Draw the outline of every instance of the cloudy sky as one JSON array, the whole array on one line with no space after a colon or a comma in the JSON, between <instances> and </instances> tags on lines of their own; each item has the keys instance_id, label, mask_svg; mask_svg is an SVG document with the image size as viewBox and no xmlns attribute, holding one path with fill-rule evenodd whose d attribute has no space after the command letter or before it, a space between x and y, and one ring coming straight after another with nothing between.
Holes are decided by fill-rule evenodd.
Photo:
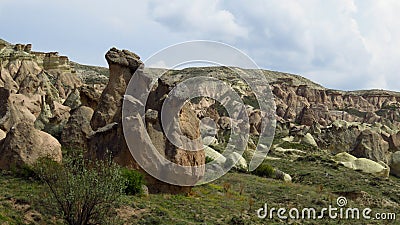
<instances>
[{"instance_id":1,"label":"cloudy sky","mask_svg":"<svg viewBox=\"0 0 400 225\"><path fill-rule=\"evenodd\" d=\"M73 60L81 63L106 66L103 54L111 47L126 48L140 55L144 60L159 50L173 44L196 39L220 41L234 46L245 52L262 68L299 74L311 79L329 88L346 90L375 88L382 89L400 90L400 0L261 0L243 1L201 0L195 1L179 0L151 0L147 1L129 0L106 1L100 0L58 0L0 0L0 37L12 43L33 43L33 50L48 51L57 51Z\"/></svg>"}]
</instances>

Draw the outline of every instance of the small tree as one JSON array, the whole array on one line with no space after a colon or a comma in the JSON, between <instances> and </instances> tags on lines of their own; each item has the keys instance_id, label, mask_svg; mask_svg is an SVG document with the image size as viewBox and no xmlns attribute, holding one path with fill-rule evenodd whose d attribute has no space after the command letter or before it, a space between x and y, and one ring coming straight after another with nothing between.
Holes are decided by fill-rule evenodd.
<instances>
[{"instance_id":1,"label":"small tree","mask_svg":"<svg viewBox=\"0 0 400 225\"><path fill-rule=\"evenodd\" d=\"M143 193L144 177L140 172L126 168L122 168L121 170L121 174L124 179L125 179L126 183L125 194L130 195L142 194Z\"/></svg>"},{"instance_id":2,"label":"small tree","mask_svg":"<svg viewBox=\"0 0 400 225\"><path fill-rule=\"evenodd\" d=\"M71 225L104 224L111 215L112 210L116 205L126 186L125 181L121 174L119 167L110 161L92 161L84 159L82 155L78 155L73 158L66 158L62 165L46 159L40 160L35 169L39 177L46 185L47 190L49 194L45 199L51 209L55 209L66 222Z\"/></svg>"}]
</instances>

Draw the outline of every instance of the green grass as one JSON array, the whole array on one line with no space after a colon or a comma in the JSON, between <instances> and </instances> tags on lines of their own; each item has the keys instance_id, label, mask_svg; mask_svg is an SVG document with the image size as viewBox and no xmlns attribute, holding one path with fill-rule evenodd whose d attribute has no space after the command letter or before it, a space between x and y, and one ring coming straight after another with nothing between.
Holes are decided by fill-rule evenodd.
<instances>
[{"instance_id":1,"label":"green grass","mask_svg":"<svg viewBox=\"0 0 400 225\"><path fill-rule=\"evenodd\" d=\"M92 71L96 72L107 77L109 77L109 69L105 67L97 66L85 65L73 62L71 62L75 69L79 70Z\"/></svg>"},{"instance_id":2,"label":"green grass","mask_svg":"<svg viewBox=\"0 0 400 225\"><path fill-rule=\"evenodd\" d=\"M328 157L312 155L293 162L285 161L272 161L268 163L292 175L294 183L285 183L281 181L240 173L229 173L212 183L193 188L193 193L189 196L151 195L147 198L134 197L133 201L135 210L148 209L142 213L130 218L130 223L141 224L150 224L162 221L162 224L229 224L233 221L241 221L247 224L265 224L266 221L257 218L255 211L266 203L272 207L297 208L313 207L320 209L330 205L334 206L338 196L343 195L347 196L349 201L348 207L372 208L374 212L399 212L398 206L393 206L384 205L383 202L389 202L400 203L400 196L399 179L393 177L389 180L377 178L373 176L344 168L333 163ZM365 224L366 221L353 220L349 223L326 219L318 222L320 224ZM290 222L299 222L293 224L316 224L313 220L295 221L282 221L275 219L269 224L284 224ZM362 197L353 199L353 195L361 193L367 193L368 201ZM380 221L368 221L369 224L381 224ZM398 224L399 220L388 222L384 224ZM226 189L227 183L229 187L228 193Z\"/></svg>"},{"instance_id":3,"label":"green grass","mask_svg":"<svg viewBox=\"0 0 400 225\"><path fill-rule=\"evenodd\" d=\"M318 148L309 144L303 143L290 142L284 141L279 144L279 147L281 147L285 149L295 149L304 151L309 152L314 152L318 151Z\"/></svg>"},{"instance_id":4,"label":"green grass","mask_svg":"<svg viewBox=\"0 0 400 225\"><path fill-rule=\"evenodd\" d=\"M40 198L42 186L39 182L16 176L6 173L0 171L0 224L57 224L55 219L50 215L46 215L46 210L41 207L38 203ZM42 214L37 221L32 221L31 214Z\"/></svg>"},{"instance_id":5,"label":"green grass","mask_svg":"<svg viewBox=\"0 0 400 225\"><path fill-rule=\"evenodd\" d=\"M256 211L266 203L271 207L298 208L314 207L320 209L331 204L335 206L336 198L341 195L348 197L348 206L361 208L370 207L375 212L400 212L400 179L393 177L389 179L383 179L336 165L327 155L311 153L292 161L284 159L267 161L263 162L292 175L293 183L287 183L277 180L259 177L251 174L231 172L211 183L195 187L189 195L152 194L146 197L142 196L124 196L121 206L129 209L129 213L120 214L126 224L289 224L382 224L382 221L361 221L355 220L347 221L331 220L325 219L316 221L312 220L297 221L273 219L262 220L256 217ZM31 212L38 211L41 215L41 220L31 224L56 224L58 220L52 215L35 202L40 196L41 184L36 181L15 177L11 175L2 175L0 179L0 224L30 224L24 217ZM395 221L385 221L385 224L399 224L399 218ZM20 206L29 205L28 209Z\"/></svg>"}]
</instances>

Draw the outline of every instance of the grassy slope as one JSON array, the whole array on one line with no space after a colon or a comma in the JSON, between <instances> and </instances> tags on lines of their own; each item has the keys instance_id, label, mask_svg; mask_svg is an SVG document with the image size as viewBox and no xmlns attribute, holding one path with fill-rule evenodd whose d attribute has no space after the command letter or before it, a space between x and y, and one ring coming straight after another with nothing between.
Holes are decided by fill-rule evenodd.
<instances>
[{"instance_id":1,"label":"grassy slope","mask_svg":"<svg viewBox=\"0 0 400 225\"><path fill-rule=\"evenodd\" d=\"M330 220L315 221L311 220L299 221L261 220L256 217L255 210L267 203L271 207L299 208L310 207L323 208L330 204L335 205L336 199L339 195L346 195L349 200L348 206L361 208L370 207L376 212L400 212L399 207L394 205L400 203L400 179L392 177L388 180L381 179L336 165L329 160L319 156L312 155L291 162L283 160L266 162L291 174L293 178L294 183L285 183L281 181L258 177L254 175L232 172L212 183L194 188L190 196L159 194L146 197L139 197L125 196L120 211L120 216L129 224L233 224L243 222L247 224L283 224L287 223L298 224L365 224L366 221L352 220L348 221ZM52 215L40 206L40 183L3 174L0 178L0 224L53 224L57 222ZM368 224L399 224L399 217L396 221L382 223L382 221L368 221ZM356 198L359 194L364 192L364 196Z\"/></svg>"},{"instance_id":2,"label":"grassy slope","mask_svg":"<svg viewBox=\"0 0 400 225\"><path fill-rule=\"evenodd\" d=\"M253 175L237 173L229 173L213 183L194 188L191 196L152 195L147 198L134 198L134 207L138 210L142 209L144 212L131 218L131 223L148 224L236 224L232 222L248 224L283 224L287 223L296 224L366 224L382 224L382 221L363 221L351 220L347 221L327 220L282 221L278 219L265 221L257 218L255 211L266 203L271 207L298 208L313 207L320 209L330 205L335 206L337 197L343 195L347 197L349 201L348 207L372 208L374 212L399 212L399 207L390 205L391 202L400 203L400 180L393 177L389 180L380 179L373 176L344 168L322 158L316 157L307 157L303 160L289 162L284 160L280 161L270 161L269 163L293 175L294 183L284 183L280 181L258 177ZM385 221L385 224L399 224L399 218L395 221ZM227 194L224 188L228 183L231 187ZM365 191L364 196L357 196L361 191Z\"/></svg>"}]
</instances>

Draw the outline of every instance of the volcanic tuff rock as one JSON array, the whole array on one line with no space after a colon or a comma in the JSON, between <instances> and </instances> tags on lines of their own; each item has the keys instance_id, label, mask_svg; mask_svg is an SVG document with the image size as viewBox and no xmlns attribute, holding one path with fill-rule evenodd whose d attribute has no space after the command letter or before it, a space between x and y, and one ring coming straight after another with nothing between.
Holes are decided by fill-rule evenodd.
<instances>
[{"instance_id":1,"label":"volcanic tuff rock","mask_svg":"<svg viewBox=\"0 0 400 225\"><path fill-rule=\"evenodd\" d=\"M390 163L391 171L392 174L398 177L400 177L400 151L398 151L393 154L392 155Z\"/></svg>"},{"instance_id":2,"label":"volcanic tuff rock","mask_svg":"<svg viewBox=\"0 0 400 225\"><path fill-rule=\"evenodd\" d=\"M70 92L70 86L78 86L82 84L73 74L73 70L68 64L68 57L58 56L58 53L43 53L31 51L31 45L20 45L22 44L13 45L5 44L0 50L0 63L1 69L0 86L2 90L0 94L4 97L5 104L2 104L2 117L0 120L0 126L7 131L9 130L12 125L21 120L37 121L37 128L44 129L51 119L58 122L61 117L65 119L69 116L68 112L61 115L57 104L61 102L64 94ZM54 114L56 118L52 118Z\"/></svg>"},{"instance_id":3,"label":"volcanic tuff rock","mask_svg":"<svg viewBox=\"0 0 400 225\"><path fill-rule=\"evenodd\" d=\"M110 77L108 83L101 96L100 101L91 122L92 128L95 130L108 124L115 122L119 123L121 119L122 100L125 93L126 88L133 74L139 66L143 64L140 60L139 56L126 50L120 51L115 48L111 48L106 54L106 59L109 65L110 71Z\"/></svg>"},{"instance_id":4,"label":"volcanic tuff rock","mask_svg":"<svg viewBox=\"0 0 400 225\"><path fill-rule=\"evenodd\" d=\"M262 71L270 84L275 101L278 123L277 134L282 135L304 136L310 133L315 140L311 144L330 151L333 155L342 152L353 152L359 157L364 157L374 160L381 160L387 163L391 153L398 148L396 135L399 131L400 123L400 93L380 90L362 91L342 91L326 89L306 79L299 76L269 71ZM181 70L170 70L159 80L158 85L159 90L170 90L183 80L197 76L208 76L223 80L239 93L244 103L251 107L247 110L250 116L251 134L256 136L259 131L261 118L266 115L260 115L257 110L257 100L249 92L249 87L243 85L240 79L228 67L204 67L200 68L189 68ZM199 118L207 117L214 118L221 130L228 130L234 121L230 121L219 105L207 105L207 110L200 108L209 101L201 98L195 106ZM153 92L157 99L163 99L165 91ZM150 102L152 108L159 110L159 102ZM365 130L372 130L373 135L366 135ZM245 70L251 72L253 70Z\"/></svg>"},{"instance_id":5,"label":"volcanic tuff rock","mask_svg":"<svg viewBox=\"0 0 400 225\"><path fill-rule=\"evenodd\" d=\"M363 158L358 158L351 155L347 153L340 153L336 155L335 154L334 159L335 161L350 169L359 170L366 173L370 173L384 178L388 178L389 177L390 169L386 164L380 161L381 162L376 162L369 159Z\"/></svg>"},{"instance_id":6,"label":"volcanic tuff rock","mask_svg":"<svg viewBox=\"0 0 400 225\"><path fill-rule=\"evenodd\" d=\"M88 149L87 145L89 136L92 135L93 131L90 125L90 121L93 115L94 110L86 106L82 106L72 111L71 110L71 115L67 123L64 127L62 131L61 138L61 143L65 148L78 149Z\"/></svg>"},{"instance_id":7,"label":"volcanic tuff rock","mask_svg":"<svg viewBox=\"0 0 400 225\"><path fill-rule=\"evenodd\" d=\"M2 130L0 128L0 141L1 141L6 137L6 133Z\"/></svg>"},{"instance_id":8,"label":"volcanic tuff rock","mask_svg":"<svg viewBox=\"0 0 400 225\"><path fill-rule=\"evenodd\" d=\"M0 40L0 144L3 149L7 134L15 124L25 120L31 124L35 123L35 127L59 138L64 147L84 148L88 149L88 154L95 158L100 158L110 151L115 161L123 165L140 169L130 153L123 134L121 109L126 88L131 77L138 68L147 74L136 84L140 86L147 85L155 73L166 72L151 89L148 101L144 103L137 99L129 99L136 104L146 105L145 126L151 140L142 139L138 140L138 145L144 148L154 145L162 156L181 165L202 165L205 160L204 152L191 153L173 146L166 138L159 122L161 107L169 92L179 83L188 78L200 76L214 77L226 82L239 94L246 106L246 110L250 118L250 128L252 139L249 144L250 152L254 152L256 139L261 130L261 122L265 115L260 114L257 101L247 85L228 67L212 67L190 68L179 70L169 70L146 68L139 68L142 64L138 56L128 51L113 48L105 55L110 69L77 64L69 61L67 57L60 56L55 52L46 53L32 52L32 45L13 45ZM262 73L270 84L276 105L277 121L277 139L281 138L293 145L313 146L313 149L326 150L333 155L342 152L347 152L363 158L389 163L394 175L398 167L396 151L400 151L400 93L379 90L361 91L340 91L327 89L300 76L264 70ZM202 98L187 104L181 111L179 124L187 137L194 138L200 135L198 119L209 118L214 119L216 128L224 131L207 137L214 143L210 147L221 145L227 133L241 122L231 120L219 104L208 98ZM147 176L150 191L183 192L189 189L167 185ZM136 121L132 129L136 129L138 136L143 135L138 118L133 115L129 122ZM250 73L255 71L245 69Z\"/></svg>"},{"instance_id":9,"label":"volcanic tuff rock","mask_svg":"<svg viewBox=\"0 0 400 225\"><path fill-rule=\"evenodd\" d=\"M376 161L376 162L381 161L388 163L390 159L389 144L385 141L384 140L380 134L371 130L366 130L362 132L361 132L356 141L356 145L352 151L351 150L352 155L353 155L360 158L363 157Z\"/></svg>"},{"instance_id":10,"label":"volcanic tuff rock","mask_svg":"<svg viewBox=\"0 0 400 225\"><path fill-rule=\"evenodd\" d=\"M103 92L99 103L91 120L91 124L94 131L89 141L89 150L88 154L93 158L101 158L106 156L107 152L111 153L114 161L122 165L141 170L145 173L134 160L126 143L122 128L122 102L128 84L134 72L143 64L138 56L126 50L120 50L113 48L105 55L110 68L110 77L109 82ZM148 101L154 104L155 107L147 109L146 120L146 126L141 122L142 118L135 115L129 118L125 118L128 122L132 122L130 135L135 135L131 139L138 143L132 147L131 151L141 151L143 156L151 153L151 146L154 145L161 155L171 161L181 165L201 165L205 163L205 156L203 151L192 152L183 150L176 147L168 141L163 132L159 123L159 103L158 98L150 97L159 92L162 96L168 93L168 89L164 90L162 86L154 87L154 91L150 96ZM189 105L180 110L180 125L183 132L188 138L194 139L200 137L199 122L194 112ZM177 193L190 191L190 187L180 187L163 183L148 175L146 178L150 192L162 192ZM152 79L143 74L143 85L149 85ZM145 104L136 99L131 101L126 104ZM146 130L152 140L145 139L144 131ZM170 177L173 179L180 176ZM150 161L147 163L154 163Z\"/></svg>"},{"instance_id":11,"label":"volcanic tuff rock","mask_svg":"<svg viewBox=\"0 0 400 225\"><path fill-rule=\"evenodd\" d=\"M35 129L32 123L23 121L14 125L10 132L8 132L0 147L0 169L9 169L16 166L16 167L26 165L32 165L40 158L46 157L58 162L61 162L62 157L61 146L57 139L46 133Z\"/></svg>"},{"instance_id":12,"label":"volcanic tuff rock","mask_svg":"<svg viewBox=\"0 0 400 225\"><path fill-rule=\"evenodd\" d=\"M49 141L53 141L47 133L48 137L42 132L38 133L41 130L46 132L57 138L61 139L61 133L70 116L71 107L62 105L66 98L72 99L74 94L78 93L77 99L79 96L79 89L87 87L79 78L67 57L63 56L59 56L57 52L51 52L47 53L39 52L33 52L30 44L25 45L21 44L12 45L0 39L0 125L1 133L7 133L20 122L23 121L29 124L34 124L37 130L33 130L28 126L23 126L34 134L38 134L37 138L30 137L22 138L17 147L26 146L29 151L30 146L34 146L34 151L38 150L36 146L47 147L53 147L49 145L43 145L41 137ZM21 150L21 159L17 162L26 163L31 163L36 159L36 155L43 156L39 153L33 152L31 156L27 155ZM4 142L3 149L10 150L15 140L10 141L11 133L1 142ZM93 105L99 95L86 91L88 98L84 99ZM52 149L45 149L41 151L46 154L46 151ZM61 158L57 156L53 157L58 160ZM2 165L5 168L11 165ZM74 108L80 106L75 104ZM18 151L13 153L18 155ZM11 161L8 163L16 163ZM18 148L14 150L19 151Z\"/></svg>"}]
</instances>

